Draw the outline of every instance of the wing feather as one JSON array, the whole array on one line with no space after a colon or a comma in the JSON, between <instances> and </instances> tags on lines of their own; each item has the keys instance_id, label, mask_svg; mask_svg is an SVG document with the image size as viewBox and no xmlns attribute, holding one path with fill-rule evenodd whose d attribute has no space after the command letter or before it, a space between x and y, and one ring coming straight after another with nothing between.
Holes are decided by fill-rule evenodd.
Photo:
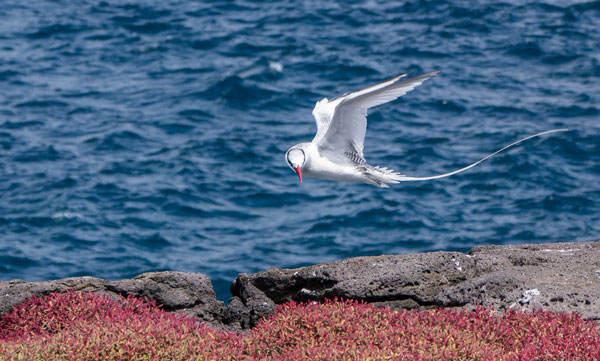
<instances>
[{"instance_id":1,"label":"wing feather","mask_svg":"<svg viewBox=\"0 0 600 361\"><path fill-rule=\"evenodd\" d=\"M389 80L340 97L321 105L317 104L317 107L327 108L327 129L319 127L318 135L312 140L318 144L320 150L328 153L336 158L340 158L344 153L351 152L357 154L364 162L363 150L367 124L367 113L369 108L392 101L412 90L428 79L440 73L440 70L400 81L406 74L400 75Z\"/></svg>"},{"instance_id":2,"label":"wing feather","mask_svg":"<svg viewBox=\"0 0 600 361\"><path fill-rule=\"evenodd\" d=\"M336 106L345 98L350 96L354 96L370 92L390 85L402 78L407 76L408 72L400 75L358 91L345 94L332 100L325 98L316 103L312 113L317 125L317 133L312 142L318 142L323 137L326 132L333 117Z\"/></svg>"},{"instance_id":3,"label":"wing feather","mask_svg":"<svg viewBox=\"0 0 600 361\"><path fill-rule=\"evenodd\" d=\"M316 123L317 127L317 132L313 141L314 142L321 138L326 132L328 128L333 117L335 107L326 97L320 101L316 103L312 113Z\"/></svg>"}]
</instances>

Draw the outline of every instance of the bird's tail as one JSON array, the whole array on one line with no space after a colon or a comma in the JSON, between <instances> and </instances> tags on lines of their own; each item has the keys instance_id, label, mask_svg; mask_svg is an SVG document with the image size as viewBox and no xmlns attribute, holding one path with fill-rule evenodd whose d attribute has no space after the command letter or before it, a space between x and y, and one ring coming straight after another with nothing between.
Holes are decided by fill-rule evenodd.
<instances>
[{"instance_id":1,"label":"bird's tail","mask_svg":"<svg viewBox=\"0 0 600 361\"><path fill-rule=\"evenodd\" d=\"M467 170L475 166L489 158L505 150L526 140L543 135L549 134L551 133L568 131L568 129L561 128L563 129L557 129L546 131L529 136L518 140L490 154L474 163L471 164L463 168L450 172L438 175L423 177L413 177L402 175L392 172L389 175L389 179L391 180L386 183L396 183L406 181L419 181L437 179L447 177Z\"/></svg>"},{"instance_id":2,"label":"bird's tail","mask_svg":"<svg viewBox=\"0 0 600 361\"><path fill-rule=\"evenodd\" d=\"M390 187L386 183L399 183L404 175L397 173L393 170L386 167L372 166L363 163L360 167L363 175L367 178L368 182L379 187L386 188Z\"/></svg>"}]
</instances>

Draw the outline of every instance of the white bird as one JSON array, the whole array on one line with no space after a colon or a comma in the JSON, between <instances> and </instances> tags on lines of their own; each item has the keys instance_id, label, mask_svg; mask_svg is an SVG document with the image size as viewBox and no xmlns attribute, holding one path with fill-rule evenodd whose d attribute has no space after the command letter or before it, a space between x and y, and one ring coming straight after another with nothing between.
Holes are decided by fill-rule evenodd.
<instances>
[{"instance_id":1,"label":"white bird","mask_svg":"<svg viewBox=\"0 0 600 361\"><path fill-rule=\"evenodd\" d=\"M466 170L502 151L525 140L541 135L568 130L566 129L555 129L535 134L516 141L472 164L460 169L443 174L425 177L411 177L400 174L390 169L367 164L363 154L364 138L366 133L368 109L394 100L412 90L420 84L442 72L436 71L401 81L408 73L401 74L393 78L358 91L346 94L332 100L325 98L317 102L312 113L317 125L317 133L312 141L295 145L286 152L286 162L297 174L301 183L303 174L308 177L338 181L367 183L381 187L389 187L387 183L398 183L404 181L416 181L443 178Z\"/></svg>"}]
</instances>

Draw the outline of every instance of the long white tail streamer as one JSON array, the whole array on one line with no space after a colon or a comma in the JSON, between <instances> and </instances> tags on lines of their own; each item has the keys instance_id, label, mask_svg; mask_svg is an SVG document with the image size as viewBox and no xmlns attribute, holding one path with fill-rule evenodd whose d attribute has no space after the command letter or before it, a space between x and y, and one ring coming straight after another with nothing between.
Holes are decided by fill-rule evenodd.
<instances>
[{"instance_id":1,"label":"long white tail streamer","mask_svg":"<svg viewBox=\"0 0 600 361\"><path fill-rule=\"evenodd\" d=\"M552 133L568 131L565 127L560 129L557 129L546 131L529 136L516 141L479 160L476 162L465 167L448 173L437 175L425 177L417 177L401 176L396 180L403 181L416 181L437 179L453 175L467 170L475 166L489 158L509 148L526 140L536 137Z\"/></svg>"}]
</instances>

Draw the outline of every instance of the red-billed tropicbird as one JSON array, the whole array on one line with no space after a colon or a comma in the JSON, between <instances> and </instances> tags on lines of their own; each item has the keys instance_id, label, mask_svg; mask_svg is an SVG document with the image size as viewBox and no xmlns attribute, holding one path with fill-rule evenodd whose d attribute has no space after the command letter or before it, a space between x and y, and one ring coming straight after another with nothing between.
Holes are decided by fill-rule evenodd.
<instances>
[{"instance_id":1,"label":"red-billed tropicbird","mask_svg":"<svg viewBox=\"0 0 600 361\"><path fill-rule=\"evenodd\" d=\"M383 187L388 187L387 183L398 183L404 181L430 180L449 176L466 170L502 151L525 140L541 135L568 130L566 129L555 129L535 134L516 141L466 167L443 174L425 177L411 177L400 174L390 169L367 164L363 154L363 147L367 124L367 113L368 109L394 100L412 90L426 80L437 75L441 71L436 71L400 81L408 75L405 73L388 80L355 92L349 93L332 100L325 98L317 102L312 113L317 125L317 133L312 141L295 145L286 152L286 162L295 171L302 183L302 175L314 178L350 182L361 182Z\"/></svg>"}]
</instances>

